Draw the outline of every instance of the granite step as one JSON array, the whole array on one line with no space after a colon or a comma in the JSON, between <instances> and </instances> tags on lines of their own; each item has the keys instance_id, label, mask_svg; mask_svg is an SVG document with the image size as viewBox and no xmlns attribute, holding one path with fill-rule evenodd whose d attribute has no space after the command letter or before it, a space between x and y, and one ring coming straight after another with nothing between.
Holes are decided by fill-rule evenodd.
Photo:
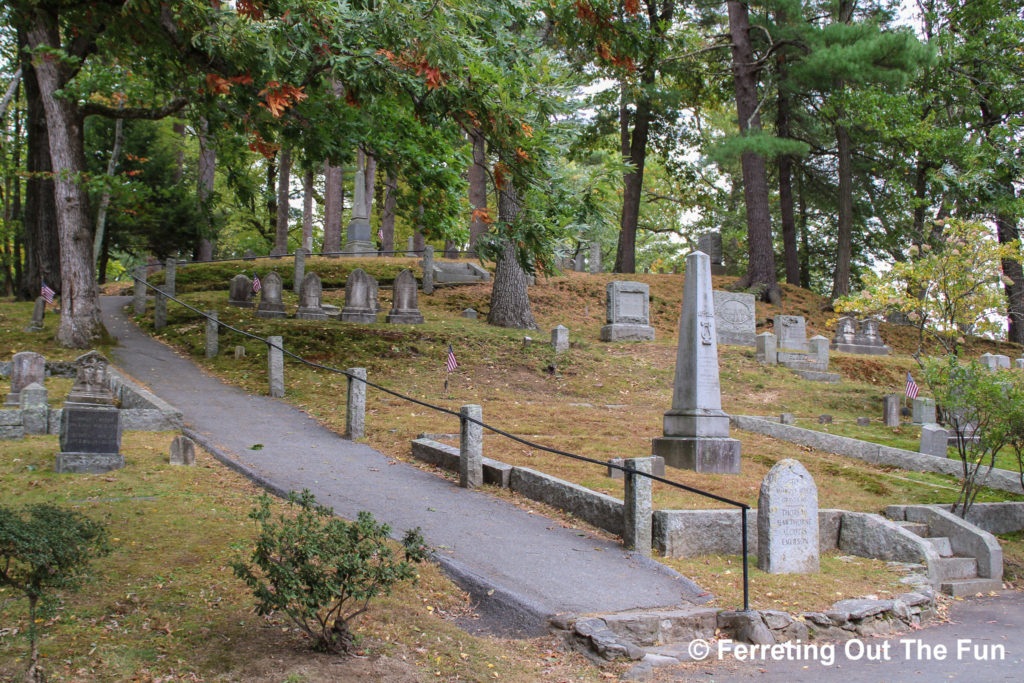
<instances>
[{"instance_id":1,"label":"granite step","mask_svg":"<svg viewBox=\"0 0 1024 683\"><path fill-rule=\"evenodd\" d=\"M942 557L932 562L931 567L933 571L933 576L942 582L960 579L972 579L977 578L977 559L973 557Z\"/></svg>"},{"instance_id":2,"label":"granite step","mask_svg":"<svg viewBox=\"0 0 1024 683\"><path fill-rule=\"evenodd\" d=\"M928 537L928 527L926 523L911 522L899 520L896 520L895 523L907 530L921 537Z\"/></svg>"},{"instance_id":3,"label":"granite step","mask_svg":"<svg viewBox=\"0 0 1024 683\"><path fill-rule=\"evenodd\" d=\"M953 552L951 546L950 539L947 537L925 537L925 540L927 540L941 557L953 557Z\"/></svg>"},{"instance_id":4,"label":"granite step","mask_svg":"<svg viewBox=\"0 0 1024 683\"><path fill-rule=\"evenodd\" d=\"M980 593L985 594L1002 589L1002 584L1000 580L989 578L971 578L962 580L943 581L940 585L941 592L952 597L964 597L973 596Z\"/></svg>"}]
</instances>

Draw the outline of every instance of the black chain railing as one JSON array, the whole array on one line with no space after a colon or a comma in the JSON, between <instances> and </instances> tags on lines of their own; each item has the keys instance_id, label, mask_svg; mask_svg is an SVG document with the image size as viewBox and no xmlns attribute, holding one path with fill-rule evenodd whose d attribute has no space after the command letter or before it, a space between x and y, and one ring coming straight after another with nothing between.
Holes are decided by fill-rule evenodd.
<instances>
[{"instance_id":1,"label":"black chain railing","mask_svg":"<svg viewBox=\"0 0 1024 683\"><path fill-rule=\"evenodd\" d=\"M743 611L749 611L749 560L747 524L749 505L630 467L596 459L543 445L529 440L451 409L411 397L360 377L341 369L308 360L258 335L240 329L214 318L181 300L162 291L159 287L133 275L133 279L172 301L208 320L215 320L218 326L246 337L260 341L307 366L344 376L350 380L355 380L396 398L476 424L485 429L533 449L576 460L618 470L633 476L643 476L663 484L739 508L741 512L743 583Z\"/></svg>"}]
</instances>

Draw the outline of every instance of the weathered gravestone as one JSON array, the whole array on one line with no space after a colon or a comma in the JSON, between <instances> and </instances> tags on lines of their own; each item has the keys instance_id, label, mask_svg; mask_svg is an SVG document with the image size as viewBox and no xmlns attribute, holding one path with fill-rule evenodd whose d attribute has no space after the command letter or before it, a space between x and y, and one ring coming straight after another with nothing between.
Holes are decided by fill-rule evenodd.
<instances>
[{"instance_id":1,"label":"weathered gravestone","mask_svg":"<svg viewBox=\"0 0 1024 683\"><path fill-rule=\"evenodd\" d=\"M650 325L649 310L649 286L644 283L628 281L613 281L606 285L606 316L607 324L600 329L600 341L648 341L654 339L655 329Z\"/></svg>"},{"instance_id":2,"label":"weathered gravestone","mask_svg":"<svg viewBox=\"0 0 1024 683\"><path fill-rule=\"evenodd\" d=\"M1014 360L1014 367L1017 369L1024 369L1024 357L1017 359Z\"/></svg>"},{"instance_id":3,"label":"weathered gravestone","mask_svg":"<svg viewBox=\"0 0 1024 683\"><path fill-rule=\"evenodd\" d=\"M169 459L169 464L174 465L191 466L195 466L195 443L189 438L180 434L173 439L170 446Z\"/></svg>"},{"instance_id":4,"label":"weathered gravestone","mask_svg":"<svg viewBox=\"0 0 1024 683\"><path fill-rule=\"evenodd\" d=\"M393 303L391 311L386 317L386 322L397 324L420 324L424 322L424 318L418 308L418 286L412 270L404 269L395 278L393 288Z\"/></svg>"},{"instance_id":5,"label":"weathered gravestone","mask_svg":"<svg viewBox=\"0 0 1024 683\"><path fill-rule=\"evenodd\" d=\"M994 357L996 364L996 369L1010 369L1010 360L1008 356L999 354L995 354Z\"/></svg>"},{"instance_id":6,"label":"weathered gravestone","mask_svg":"<svg viewBox=\"0 0 1024 683\"><path fill-rule=\"evenodd\" d=\"M829 351L830 343L828 339L820 335L816 335L809 340L808 339L809 355L806 362L807 366L815 370L823 372L828 370L829 362Z\"/></svg>"},{"instance_id":7,"label":"weathered gravestone","mask_svg":"<svg viewBox=\"0 0 1024 683\"><path fill-rule=\"evenodd\" d=\"M26 386L33 383L44 384L46 368L45 363L45 357L40 354L29 351L24 351L12 355L10 374L10 392L6 397L5 405L17 407L20 403L20 392Z\"/></svg>"},{"instance_id":8,"label":"weathered gravestone","mask_svg":"<svg viewBox=\"0 0 1024 683\"><path fill-rule=\"evenodd\" d=\"M414 257L417 255L415 251L414 240L414 236L409 236L407 240L407 244L406 257Z\"/></svg>"},{"instance_id":9,"label":"weathered gravestone","mask_svg":"<svg viewBox=\"0 0 1024 683\"><path fill-rule=\"evenodd\" d=\"M28 325L24 328L23 332L34 332L43 330L43 325L45 313L46 301L42 296L36 298L31 319Z\"/></svg>"},{"instance_id":10,"label":"weathered gravestone","mask_svg":"<svg viewBox=\"0 0 1024 683\"><path fill-rule=\"evenodd\" d=\"M843 316L837 319L836 327L836 331L832 341L832 345L836 350L845 351L840 346L851 346L855 344L856 330L856 320L850 316Z\"/></svg>"},{"instance_id":11,"label":"weathered gravestone","mask_svg":"<svg viewBox=\"0 0 1024 683\"><path fill-rule=\"evenodd\" d=\"M321 306L322 294L322 286L320 277L315 273L307 273L301 283L299 305L295 315L296 319L313 320L327 320L328 316Z\"/></svg>"},{"instance_id":12,"label":"weathered gravestone","mask_svg":"<svg viewBox=\"0 0 1024 683\"><path fill-rule=\"evenodd\" d=\"M551 336L551 344L555 353L563 353L569 349L569 329L562 325L559 325L552 329Z\"/></svg>"},{"instance_id":13,"label":"weathered gravestone","mask_svg":"<svg viewBox=\"0 0 1024 683\"><path fill-rule=\"evenodd\" d=\"M231 279L229 287L229 305L242 308L253 308L252 295L252 280L244 274L237 274Z\"/></svg>"},{"instance_id":14,"label":"weathered gravestone","mask_svg":"<svg viewBox=\"0 0 1024 683\"><path fill-rule=\"evenodd\" d=\"M787 458L780 461L771 469L761 484L758 503L757 525L758 539L757 565L760 570L770 573L818 573L819 564L818 494L813 478L799 461Z\"/></svg>"},{"instance_id":15,"label":"weathered gravestone","mask_svg":"<svg viewBox=\"0 0 1024 683\"><path fill-rule=\"evenodd\" d=\"M293 285L293 292L298 294L301 293L302 284L305 277L305 261L307 254L306 250L302 247L298 247L295 251L294 256Z\"/></svg>"},{"instance_id":16,"label":"weathered gravestone","mask_svg":"<svg viewBox=\"0 0 1024 683\"><path fill-rule=\"evenodd\" d=\"M980 363L986 368L991 371L994 371L998 369L996 358L993 354L987 352L979 357Z\"/></svg>"},{"instance_id":17,"label":"weathered gravestone","mask_svg":"<svg viewBox=\"0 0 1024 683\"><path fill-rule=\"evenodd\" d=\"M856 321L853 317L843 316L838 319L836 333L831 342L831 348L840 352L871 355L888 355L890 348L885 344L880 335L880 320L872 318Z\"/></svg>"},{"instance_id":18,"label":"weathered gravestone","mask_svg":"<svg viewBox=\"0 0 1024 683\"><path fill-rule=\"evenodd\" d=\"M738 474L740 470L740 442L729 437L729 416L721 409L721 402L714 309L709 257L701 252L693 252L686 257L686 269L673 393L672 409L664 414L664 437L653 439L653 454L664 457L666 465L695 471Z\"/></svg>"},{"instance_id":19,"label":"weathered gravestone","mask_svg":"<svg viewBox=\"0 0 1024 683\"><path fill-rule=\"evenodd\" d=\"M714 290L715 321L719 344L747 346L756 346L756 326L755 297L751 294Z\"/></svg>"},{"instance_id":20,"label":"weathered gravestone","mask_svg":"<svg viewBox=\"0 0 1024 683\"><path fill-rule=\"evenodd\" d=\"M256 253L251 249L246 249L243 254L243 259L248 260L252 260L256 259Z\"/></svg>"},{"instance_id":21,"label":"weathered gravestone","mask_svg":"<svg viewBox=\"0 0 1024 683\"><path fill-rule=\"evenodd\" d=\"M286 311L282 300L283 290L283 283L281 277L275 272L269 272L261 281L260 302L257 307L256 313L257 317L273 319L286 317Z\"/></svg>"},{"instance_id":22,"label":"weathered gravestone","mask_svg":"<svg viewBox=\"0 0 1024 683\"><path fill-rule=\"evenodd\" d=\"M376 291L377 281L360 268L356 268L350 274L346 281L345 294L345 303L341 313L341 320L345 322L368 323L375 323L377 319L377 300L372 296Z\"/></svg>"},{"instance_id":23,"label":"weathered gravestone","mask_svg":"<svg viewBox=\"0 0 1024 683\"><path fill-rule=\"evenodd\" d=\"M923 424L921 431L921 436L919 448L920 453L944 458L948 456L949 435L949 431L937 424Z\"/></svg>"},{"instance_id":24,"label":"weathered gravestone","mask_svg":"<svg viewBox=\"0 0 1024 683\"><path fill-rule=\"evenodd\" d=\"M723 246L721 233L718 231L711 231L701 234L698 238L698 243L697 250L707 254L710 258L711 272L714 275L720 275L724 274L723 260Z\"/></svg>"},{"instance_id":25,"label":"weathered gravestone","mask_svg":"<svg viewBox=\"0 0 1024 683\"><path fill-rule=\"evenodd\" d=\"M589 265L589 272L592 274L600 273L602 268L601 259L601 246L599 242L593 242L590 244Z\"/></svg>"},{"instance_id":26,"label":"weathered gravestone","mask_svg":"<svg viewBox=\"0 0 1024 683\"><path fill-rule=\"evenodd\" d=\"M784 315L777 315L774 320L775 332L777 336L777 358L779 363L796 362L802 362L806 360L809 349L806 337L806 327L803 316Z\"/></svg>"},{"instance_id":27,"label":"weathered gravestone","mask_svg":"<svg viewBox=\"0 0 1024 683\"><path fill-rule=\"evenodd\" d=\"M857 426L869 426L871 422L869 417L862 416L857 418L856 422Z\"/></svg>"},{"instance_id":28,"label":"weathered gravestone","mask_svg":"<svg viewBox=\"0 0 1024 683\"><path fill-rule=\"evenodd\" d=\"M115 399L109 387L107 359L95 350L76 358L76 381L64 403L61 415L60 438L61 452L56 455L55 471L59 473L100 473L124 467L124 458L120 453L121 433L120 412L115 403Z\"/></svg>"},{"instance_id":29,"label":"weathered gravestone","mask_svg":"<svg viewBox=\"0 0 1024 683\"><path fill-rule=\"evenodd\" d=\"M915 425L931 424L936 423L936 408L935 401L930 398L916 398L912 400L912 420Z\"/></svg>"},{"instance_id":30,"label":"weathered gravestone","mask_svg":"<svg viewBox=\"0 0 1024 683\"><path fill-rule=\"evenodd\" d=\"M45 387L40 383L34 382L22 388L20 395L20 407L22 415L22 423L25 434L47 434L49 413L48 402L48 393Z\"/></svg>"},{"instance_id":31,"label":"weathered gravestone","mask_svg":"<svg viewBox=\"0 0 1024 683\"><path fill-rule=\"evenodd\" d=\"M461 317L469 319L478 319L478 313L475 309L471 308L466 308L461 312Z\"/></svg>"},{"instance_id":32,"label":"weathered gravestone","mask_svg":"<svg viewBox=\"0 0 1024 683\"><path fill-rule=\"evenodd\" d=\"M762 364L777 365L777 338L773 333L767 332L763 332L755 336L756 358L757 362Z\"/></svg>"},{"instance_id":33,"label":"weathered gravestone","mask_svg":"<svg viewBox=\"0 0 1024 683\"><path fill-rule=\"evenodd\" d=\"M271 258L276 260L282 258L286 253L286 248L281 246L274 246L270 251L268 255Z\"/></svg>"},{"instance_id":34,"label":"weathered gravestone","mask_svg":"<svg viewBox=\"0 0 1024 683\"><path fill-rule=\"evenodd\" d=\"M883 418L885 426L890 427L897 427L900 423L900 399L899 395L893 394L884 397L883 408Z\"/></svg>"}]
</instances>

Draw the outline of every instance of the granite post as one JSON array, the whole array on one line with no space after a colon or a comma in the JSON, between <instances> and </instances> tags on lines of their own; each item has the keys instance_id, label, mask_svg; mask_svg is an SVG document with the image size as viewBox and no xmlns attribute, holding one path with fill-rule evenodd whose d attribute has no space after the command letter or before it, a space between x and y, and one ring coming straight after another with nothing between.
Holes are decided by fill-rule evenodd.
<instances>
[{"instance_id":1,"label":"granite post","mask_svg":"<svg viewBox=\"0 0 1024 683\"><path fill-rule=\"evenodd\" d=\"M165 264L165 281L162 289L164 293L171 297L176 296L176 258L172 257L166 259Z\"/></svg>"},{"instance_id":2,"label":"granite post","mask_svg":"<svg viewBox=\"0 0 1024 683\"><path fill-rule=\"evenodd\" d=\"M189 438L183 435L179 435L173 439L170 446L169 461L169 465L195 466L195 443Z\"/></svg>"},{"instance_id":3,"label":"granite post","mask_svg":"<svg viewBox=\"0 0 1024 683\"><path fill-rule=\"evenodd\" d=\"M218 310L209 310L205 312L207 316L206 323L205 357L212 358L217 357L219 350L218 335L219 329L218 314Z\"/></svg>"},{"instance_id":4,"label":"granite post","mask_svg":"<svg viewBox=\"0 0 1024 683\"><path fill-rule=\"evenodd\" d=\"M155 293L154 330L160 330L167 326L167 297L163 291L158 289Z\"/></svg>"},{"instance_id":5,"label":"granite post","mask_svg":"<svg viewBox=\"0 0 1024 683\"><path fill-rule=\"evenodd\" d=\"M285 394L283 347L283 336L267 336L268 350L268 366L269 396L276 398L283 398Z\"/></svg>"},{"instance_id":6,"label":"granite post","mask_svg":"<svg viewBox=\"0 0 1024 683\"><path fill-rule=\"evenodd\" d=\"M460 407L460 441L459 474L460 486L464 488L477 488L483 484L482 454L483 430L482 426L471 420L482 421L482 406L469 404Z\"/></svg>"},{"instance_id":7,"label":"granite post","mask_svg":"<svg viewBox=\"0 0 1024 683\"><path fill-rule=\"evenodd\" d=\"M900 423L900 396L896 394L892 394L884 397L883 409L883 417L885 426L890 427L897 427Z\"/></svg>"},{"instance_id":8,"label":"granite post","mask_svg":"<svg viewBox=\"0 0 1024 683\"><path fill-rule=\"evenodd\" d=\"M348 368L345 372L349 375L347 383L346 418L346 438L353 440L363 438L365 431L365 419L366 383L367 373L365 368Z\"/></svg>"},{"instance_id":9,"label":"granite post","mask_svg":"<svg viewBox=\"0 0 1024 683\"><path fill-rule=\"evenodd\" d=\"M414 257L416 256L414 244L414 236L409 236L407 240L407 244L406 257Z\"/></svg>"},{"instance_id":10,"label":"granite post","mask_svg":"<svg viewBox=\"0 0 1024 683\"><path fill-rule=\"evenodd\" d=\"M434 250L432 245L425 245L422 263L423 272L422 281L422 287L423 293L429 295L433 293L434 289L433 273L434 269Z\"/></svg>"},{"instance_id":11,"label":"granite post","mask_svg":"<svg viewBox=\"0 0 1024 683\"><path fill-rule=\"evenodd\" d=\"M756 359L758 363L772 365L777 365L777 338L772 332L764 332L756 335Z\"/></svg>"},{"instance_id":12,"label":"granite post","mask_svg":"<svg viewBox=\"0 0 1024 683\"><path fill-rule=\"evenodd\" d=\"M303 279L305 276L305 265L306 251L302 246L295 249L294 258L293 283L293 292L297 294L300 293Z\"/></svg>"},{"instance_id":13,"label":"granite post","mask_svg":"<svg viewBox=\"0 0 1024 683\"><path fill-rule=\"evenodd\" d=\"M589 266L589 272L592 274L600 273L602 268L601 259L601 244L595 241L590 243Z\"/></svg>"},{"instance_id":14,"label":"granite post","mask_svg":"<svg viewBox=\"0 0 1024 683\"><path fill-rule=\"evenodd\" d=\"M703 472L739 474L740 470L740 442L729 437L729 416L722 410L710 262L708 255L701 252L692 252L687 258L673 394L672 409L664 414L664 437L653 439L653 454L664 457L666 465Z\"/></svg>"},{"instance_id":15,"label":"granite post","mask_svg":"<svg viewBox=\"0 0 1024 683\"><path fill-rule=\"evenodd\" d=\"M144 283L146 276L146 266L136 266L133 271L134 279L133 302L133 310L135 315L143 315L146 311L147 287Z\"/></svg>"},{"instance_id":16,"label":"granite post","mask_svg":"<svg viewBox=\"0 0 1024 683\"><path fill-rule=\"evenodd\" d=\"M758 539L757 566L764 572L794 574L819 572L818 494L813 478L799 461L787 458L780 461L771 469L761 484L758 503L757 527Z\"/></svg>"},{"instance_id":17,"label":"granite post","mask_svg":"<svg viewBox=\"0 0 1024 683\"><path fill-rule=\"evenodd\" d=\"M551 331L551 344L555 353L565 353L569 348L569 329L562 325L558 325Z\"/></svg>"},{"instance_id":18,"label":"granite post","mask_svg":"<svg viewBox=\"0 0 1024 683\"><path fill-rule=\"evenodd\" d=\"M644 556L651 556L653 507L652 498L652 479L626 471L624 478L623 535L623 542L626 548L634 550ZM639 472L652 473L654 457L624 459L623 465Z\"/></svg>"}]
</instances>

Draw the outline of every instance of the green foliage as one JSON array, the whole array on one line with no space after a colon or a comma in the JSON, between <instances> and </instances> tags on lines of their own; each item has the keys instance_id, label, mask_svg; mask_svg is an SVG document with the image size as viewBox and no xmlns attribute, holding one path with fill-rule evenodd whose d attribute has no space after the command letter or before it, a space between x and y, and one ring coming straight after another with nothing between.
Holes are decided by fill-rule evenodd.
<instances>
[{"instance_id":1,"label":"green foliage","mask_svg":"<svg viewBox=\"0 0 1024 683\"><path fill-rule=\"evenodd\" d=\"M19 508L0 506L0 586L8 586L24 594L29 602L29 635L32 649L29 672L34 672L37 660L38 623L53 611L54 603L53 590L77 588L85 578L91 559L110 553L107 530L103 525L76 512L48 504L35 504Z\"/></svg>"},{"instance_id":2,"label":"green foliage","mask_svg":"<svg viewBox=\"0 0 1024 683\"><path fill-rule=\"evenodd\" d=\"M955 431L957 451L962 464L961 490L952 511L965 517L995 464L996 456L1019 432L1020 405L1024 398L1020 382L1007 382L1007 373L990 370L975 360L963 364L954 353L940 359L930 359L924 363L924 378L936 399L937 407L943 412L946 423Z\"/></svg>"},{"instance_id":3,"label":"green foliage","mask_svg":"<svg viewBox=\"0 0 1024 683\"><path fill-rule=\"evenodd\" d=\"M257 600L257 611L261 616L276 611L285 613L296 626L313 640L315 649L333 653L347 652L353 643L353 636L348 626L351 619L367 610L371 598L389 593L395 583L416 578L414 564L424 560L428 551L418 528L407 531L403 539L404 557L398 559L388 542L390 526L376 522L370 512L360 512L355 522L348 522L334 516L330 509L317 503L309 490L289 496L289 513L272 518L269 495L264 494L249 516L257 523L258 535L250 559L237 559L231 563L234 573L251 588Z\"/></svg>"}]
</instances>

